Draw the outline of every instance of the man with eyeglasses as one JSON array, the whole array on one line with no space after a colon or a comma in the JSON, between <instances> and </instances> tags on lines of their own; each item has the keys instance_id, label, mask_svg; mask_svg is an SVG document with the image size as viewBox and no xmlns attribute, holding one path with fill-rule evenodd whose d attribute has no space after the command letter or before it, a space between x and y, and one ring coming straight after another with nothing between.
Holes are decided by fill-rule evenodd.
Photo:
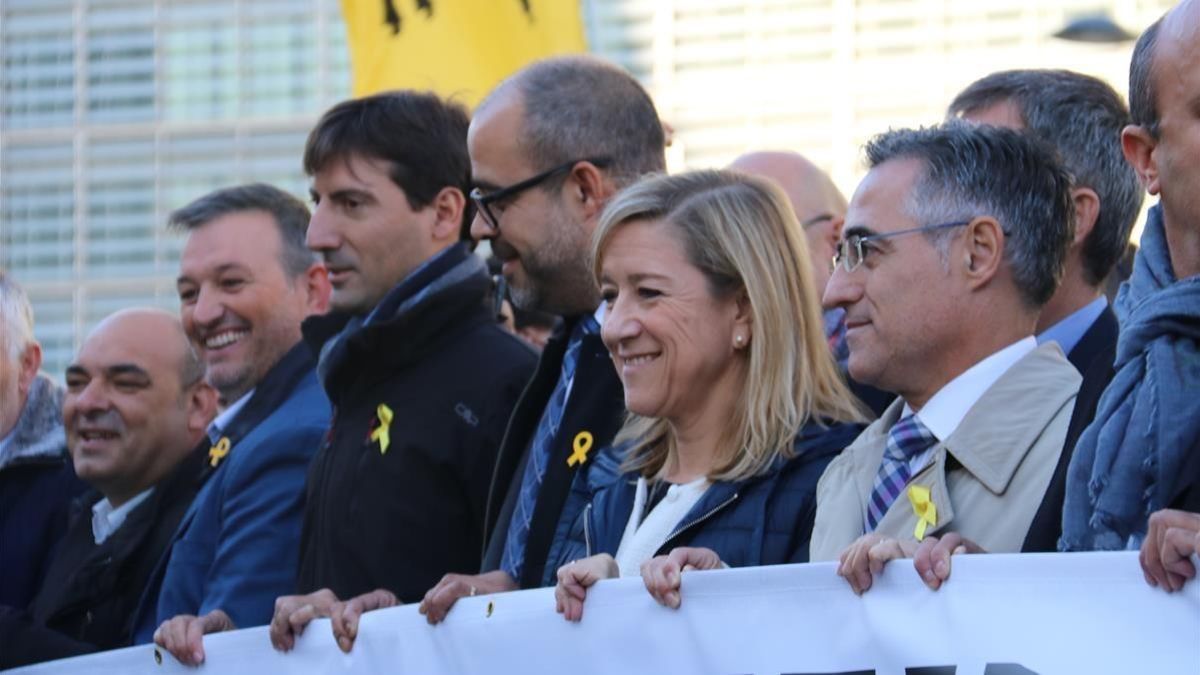
<instances>
[{"instance_id":1,"label":"man with eyeglasses","mask_svg":"<svg viewBox=\"0 0 1200 675\"><path fill-rule=\"evenodd\" d=\"M592 234L601 208L615 192L644 174L665 170L663 129L649 95L626 71L592 57L562 57L535 63L499 85L477 109L468 136L477 211L471 233L478 239L489 239L517 307L559 314L565 319L544 350L535 375L515 409L500 452L488 504L485 556L481 575L448 575L428 591L420 609L432 624L441 621L459 597L546 585L545 563L587 500L570 488L615 475L615 463L602 455L604 470L597 470L597 457L619 428L624 410L622 387L598 333L603 318L599 293L588 270Z\"/></svg>"},{"instance_id":2,"label":"man with eyeglasses","mask_svg":"<svg viewBox=\"0 0 1200 675\"><path fill-rule=\"evenodd\" d=\"M332 286L331 313L304 322L303 337L318 359L317 373L334 407L334 420L308 474L296 596L278 598L269 634L275 647L287 650L311 619L329 614L337 601L372 592L391 603L417 601L447 570L468 573L478 569L485 506L498 448L512 407L533 370L535 353L496 323L491 307L492 281L483 262L462 239L468 214L470 167L466 146L467 111L431 94L397 91L342 102L325 113L308 137L303 158L314 206L306 244L324 259Z\"/></svg>"},{"instance_id":3,"label":"man with eyeglasses","mask_svg":"<svg viewBox=\"0 0 1200 675\"><path fill-rule=\"evenodd\" d=\"M729 165L731 169L767 178L777 183L784 191L805 234L817 288L822 292L828 283L832 269L832 263L844 223L847 204L844 197L827 174L799 153L780 151L759 151L742 155ZM848 352L845 336L844 310L838 306L824 311L824 326L827 340L842 373L846 375ZM847 378L853 392L877 416L885 410L895 396Z\"/></svg>"},{"instance_id":4,"label":"man with eyeglasses","mask_svg":"<svg viewBox=\"0 0 1200 675\"><path fill-rule=\"evenodd\" d=\"M900 398L828 467L818 486L816 518L810 551L812 560L841 560L838 571L858 594L866 590L888 560L912 556L926 583L936 589L949 573L949 552L958 550L1018 552L1058 460L1081 377L1054 341L1039 346L1033 336L1039 312L1057 288L1074 225L1070 177L1050 149L1013 130L954 122L928 129L891 131L874 138L866 148L870 169L851 201L833 275L826 290L825 302L845 308L850 372L855 379L898 394Z\"/></svg>"}]
</instances>

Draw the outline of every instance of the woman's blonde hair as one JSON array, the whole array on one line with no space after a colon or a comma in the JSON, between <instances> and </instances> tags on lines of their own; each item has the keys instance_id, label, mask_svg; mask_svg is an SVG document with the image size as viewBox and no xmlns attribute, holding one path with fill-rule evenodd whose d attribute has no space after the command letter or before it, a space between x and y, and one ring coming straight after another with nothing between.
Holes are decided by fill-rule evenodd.
<instances>
[{"instance_id":1,"label":"woman's blonde hair","mask_svg":"<svg viewBox=\"0 0 1200 675\"><path fill-rule=\"evenodd\" d=\"M752 331L743 391L720 441L721 453L709 479L739 481L764 473L779 457L791 457L794 435L811 418L822 424L863 420L862 408L841 379L824 335L822 317L805 238L785 194L769 181L735 172L708 170L645 178L616 195L602 212L593 240L592 267L598 282L608 243L619 228L632 221L659 221L677 232L689 261L704 274L715 297L744 291L750 307ZM660 475L678 450L669 422L630 413L613 443L630 444L624 468L649 477Z\"/></svg>"}]
</instances>

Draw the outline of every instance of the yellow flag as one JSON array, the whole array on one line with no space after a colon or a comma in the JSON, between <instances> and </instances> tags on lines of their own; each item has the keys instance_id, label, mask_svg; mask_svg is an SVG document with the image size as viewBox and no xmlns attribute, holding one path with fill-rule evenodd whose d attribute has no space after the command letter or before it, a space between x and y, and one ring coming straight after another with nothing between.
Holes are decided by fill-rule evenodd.
<instances>
[{"instance_id":1,"label":"yellow flag","mask_svg":"<svg viewBox=\"0 0 1200 675\"><path fill-rule=\"evenodd\" d=\"M472 107L499 82L532 61L549 56L587 51L578 0L342 0L353 72L353 95L358 97L386 90L402 88L431 90Z\"/></svg>"}]
</instances>

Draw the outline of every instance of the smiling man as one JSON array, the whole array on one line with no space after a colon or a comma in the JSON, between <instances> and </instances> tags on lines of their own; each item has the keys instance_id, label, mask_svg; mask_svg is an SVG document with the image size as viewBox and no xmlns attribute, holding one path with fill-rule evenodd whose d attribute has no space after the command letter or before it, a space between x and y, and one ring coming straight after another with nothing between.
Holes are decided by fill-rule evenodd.
<instances>
[{"instance_id":1,"label":"smiling man","mask_svg":"<svg viewBox=\"0 0 1200 675\"><path fill-rule=\"evenodd\" d=\"M811 554L813 561L841 559L839 571L857 592L864 591L887 559L927 552L942 539L949 551L964 546L1002 552L1018 552L1057 463L1081 378L1054 341L1038 346L1033 337L1039 311L1057 288L1073 230L1070 178L1049 149L1013 130L952 122L936 128L887 132L866 146L871 169L851 199L837 265L825 293L825 304L845 308L850 373L855 379L901 395L827 470L820 480ZM926 580L936 586L943 573Z\"/></svg>"},{"instance_id":2,"label":"smiling man","mask_svg":"<svg viewBox=\"0 0 1200 675\"><path fill-rule=\"evenodd\" d=\"M268 623L276 597L294 585L300 533L304 477L329 422L330 408L315 376L313 358L300 340L300 321L327 308L329 291L324 269L303 244L310 213L300 200L274 187L255 184L216 190L171 214L171 226L186 233L177 285L183 326L206 368L206 378L219 391L224 410L207 430L211 445L205 464L205 484L181 523L170 550L138 608L137 643L154 639L188 663L202 660L201 632Z\"/></svg>"},{"instance_id":3,"label":"smiling man","mask_svg":"<svg viewBox=\"0 0 1200 675\"><path fill-rule=\"evenodd\" d=\"M176 317L155 309L128 309L109 316L90 332L66 373L66 391L61 413L76 473L93 488L76 506L58 552L48 569L25 618L0 612L0 669L128 645L132 636L132 616L140 596L199 486L196 480L207 448L198 444L216 411L217 393L203 381L203 371Z\"/></svg>"},{"instance_id":4,"label":"smiling man","mask_svg":"<svg viewBox=\"0 0 1200 675\"><path fill-rule=\"evenodd\" d=\"M305 594L279 599L271 638L284 649L309 619L329 612L333 601L374 590L405 602L413 602L446 571L470 572L478 568L486 498L498 448L511 408L534 367L534 352L498 326L490 309L491 280L484 263L463 240L470 172L466 146L468 119L464 109L430 94L399 91L343 102L326 112L308 137L303 160L315 206L307 244L323 258L331 273L333 313L304 322L304 339L320 356L318 372L338 415L308 477L298 591Z\"/></svg>"}]
</instances>

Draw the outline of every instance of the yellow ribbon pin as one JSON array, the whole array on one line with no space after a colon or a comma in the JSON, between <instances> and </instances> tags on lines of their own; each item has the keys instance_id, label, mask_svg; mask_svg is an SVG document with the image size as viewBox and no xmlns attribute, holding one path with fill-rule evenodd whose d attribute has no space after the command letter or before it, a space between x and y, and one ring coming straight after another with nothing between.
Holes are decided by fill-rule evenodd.
<instances>
[{"instance_id":1,"label":"yellow ribbon pin","mask_svg":"<svg viewBox=\"0 0 1200 675\"><path fill-rule=\"evenodd\" d=\"M231 446L230 440L226 437L221 437L215 445L211 446L208 454L209 458L210 466L216 468L219 464L229 453Z\"/></svg>"},{"instance_id":2,"label":"yellow ribbon pin","mask_svg":"<svg viewBox=\"0 0 1200 675\"><path fill-rule=\"evenodd\" d=\"M915 538L919 541L923 540L928 526L937 526L937 509L931 498L930 488L918 485L909 485L907 493L917 519L917 523L914 532Z\"/></svg>"},{"instance_id":3,"label":"yellow ribbon pin","mask_svg":"<svg viewBox=\"0 0 1200 675\"><path fill-rule=\"evenodd\" d=\"M573 441L573 452L569 457L567 462L569 467L586 462L588 453L592 447L594 440L592 434L587 431L581 431L575 437Z\"/></svg>"},{"instance_id":4,"label":"yellow ribbon pin","mask_svg":"<svg viewBox=\"0 0 1200 675\"><path fill-rule=\"evenodd\" d=\"M380 451L381 455L386 453L390 444L390 425L393 419L393 411L385 404L380 404L377 408L377 415L379 422L379 426L370 434L370 441L379 441Z\"/></svg>"}]
</instances>

